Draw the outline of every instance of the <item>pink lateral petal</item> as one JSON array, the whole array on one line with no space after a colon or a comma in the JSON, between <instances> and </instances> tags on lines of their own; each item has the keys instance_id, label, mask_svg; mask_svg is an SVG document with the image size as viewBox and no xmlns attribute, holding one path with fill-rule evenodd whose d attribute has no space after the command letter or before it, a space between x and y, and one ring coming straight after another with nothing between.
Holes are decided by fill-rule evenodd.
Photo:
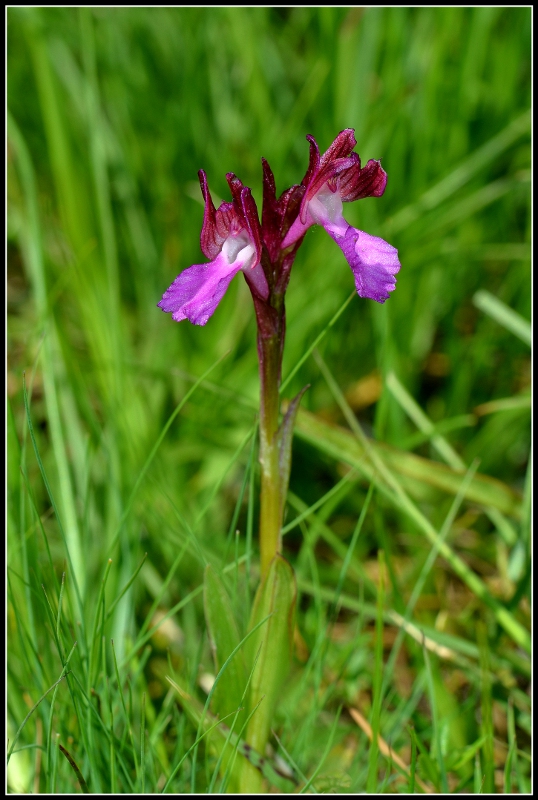
<instances>
[{"instance_id":1,"label":"pink lateral petal","mask_svg":"<svg viewBox=\"0 0 538 800\"><path fill-rule=\"evenodd\" d=\"M378 197L382 196L385 190L387 181L387 175L381 166L381 161L371 159L361 170L360 165L360 160L358 167L354 166L340 174L338 180L338 190L343 201L348 202L369 197Z\"/></svg>"}]
</instances>

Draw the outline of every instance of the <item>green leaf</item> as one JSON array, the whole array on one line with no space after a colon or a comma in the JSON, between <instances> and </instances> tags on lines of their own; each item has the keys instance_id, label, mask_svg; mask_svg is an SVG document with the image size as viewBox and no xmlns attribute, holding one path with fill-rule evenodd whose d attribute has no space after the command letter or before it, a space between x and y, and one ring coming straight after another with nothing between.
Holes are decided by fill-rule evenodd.
<instances>
[{"instance_id":1,"label":"green leaf","mask_svg":"<svg viewBox=\"0 0 538 800\"><path fill-rule=\"evenodd\" d=\"M281 773L278 767L251 747L222 720L217 719L203 708L202 704L188 693L175 681L168 677L166 678L179 695L179 703L192 725L200 731L196 741L192 746L183 756L180 762L174 769L163 790L165 792L182 763L191 751L204 737L208 737L210 746L223 758L223 766L227 766L235 749L242 763L247 763L267 779L271 785L284 792L291 792L295 787L295 781ZM219 731L220 736L209 736L213 730ZM228 722L232 718L232 714L227 716Z\"/></svg>"},{"instance_id":2,"label":"green leaf","mask_svg":"<svg viewBox=\"0 0 538 800\"><path fill-rule=\"evenodd\" d=\"M519 314L496 297L486 290L480 290L473 296L473 301L474 305L530 346L532 341L531 323L525 319Z\"/></svg>"},{"instance_id":3,"label":"green leaf","mask_svg":"<svg viewBox=\"0 0 538 800\"><path fill-rule=\"evenodd\" d=\"M252 666L255 662L251 683L249 708L252 709L260 703L249 724L246 738L249 745L259 753L264 753L270 730L279 693L290 666L293 638L294 615L297 591L295 577L292 567L282 556L276 555L271 563L266 577L257 592L252 613L250 628L254 628L262 620L269 616L267 622L259 627L255 634L249 639L246 648L247 663ZM242 793L254 793L260 791L260 774L249 765L245 766L242 776L241 789Z\"/></svg>"},{"instance_id":4,"label":"green leaf","mask_svg":"<svg viewBox=\"0 0 538 800\"><path fill-rule=\"evenodd\" d=\"M204 603L205 615L215 664L216 672L219 672L226 660L239 645L241 638L235 620L232 605L227 592L222 582L210 564L206 566L204 578ZM213 696L213 708L221 717L238 710L247 682L247 676L244 653L239 649L224 671Z\"/></svg>"}]
</instances>

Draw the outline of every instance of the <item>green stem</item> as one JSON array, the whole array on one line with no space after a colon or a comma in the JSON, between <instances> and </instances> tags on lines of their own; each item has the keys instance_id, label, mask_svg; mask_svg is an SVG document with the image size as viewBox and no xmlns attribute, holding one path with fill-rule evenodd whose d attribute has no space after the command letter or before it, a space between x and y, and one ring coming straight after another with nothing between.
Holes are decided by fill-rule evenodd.
<instances>
[{"instance_id":1,"label":"green stem","mask_svg":"<svg viewBox=\"0 0 538 800\"><path fill-rule=\"evenodd\" d=\"M260 365L261 398L260 409L260 445L261 483L260 533L261 577L265 576L272 560L281 548L281 506L278 445L277 440L279 405L279 388L283 331L280 325L278 332L269 338L259 335L258 346Z\"/></svg>"}]
</instances>

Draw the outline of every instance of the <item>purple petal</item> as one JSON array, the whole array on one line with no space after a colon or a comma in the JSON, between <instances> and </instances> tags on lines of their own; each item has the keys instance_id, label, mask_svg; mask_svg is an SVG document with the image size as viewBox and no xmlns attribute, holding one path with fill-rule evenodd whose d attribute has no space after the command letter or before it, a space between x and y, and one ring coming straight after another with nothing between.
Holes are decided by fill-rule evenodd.
<instances>
[{"instance_id":1,"label":"purple petal","mask_svg":"<svg viewBox=\"0 0 538 800\"><path fill-rule=\"evenodd\" d=\"M309 227L316 223L308 211L308 203L305 206L305 218L304 223L301 219L301 215L299 214L291 226L282 243L282 248L286 248L294 243L304 235Z\"/></svg>"},{"instance_id":2,"label":"purple petal","mask_svg":"<svg viewBox=\"0 0 538 800\"><path fill-rule=\"evenodd\" d=\"M249 267L242 271L243 273L252 291L253 291L260 297L265 300L267 300L269 293L269 286L261 263L257 262L253 267Z\"/></svg>"},{"instance_id":3,"label":"purple petal","mask_svg":"<svg viewBox=\"0 0 538 800\"><path fill-rule=\"evenodd\" d=\"M201 265L194 265L183 271L166 291L158 305L165 312L172 313L172 318L178 322L188 318L192 324L205 325L225 293L232 278L241 268L242 262L237 260L230 264L224 254L220 253L212 262Z\"/></svg>"},{"instance_id":4,"label":"purple petal","mask_svg":"<svg viewBox=\"0 0 538 800\"><path fill-rule=\"evenodd\" d=\"M344 254L354 274L357 291L360 297L368 298L383 304L389 297L389 293L395 289L396 281L394 275L401 269L397 249L378 237L373 236L349 226L344 237L331 235Z\"/></svg>"},{"instance_id":5,"label":"purple petal","mask_svg":"<svg viewBox=\"0 0 538 800\"><path fill-rule=\"evenodd\" d=\"M310 135L306 137L310 144L310 158L307 172L301 183L307 188L301 205L300 217L304 232L312 223L307 223L307 203L330 180L336 178L339 173L354 166L358 159L360 169L360 160L357 154L351 153L356 143L353 129L346 129L341 131L326 152L320 157L319 148L314 137ZM331 191L336 191L336 186L330 186ZM295 242L299 237L295 233ZM286 241L290 238L288 234Z\"/></svg>"},{"instance_id":6,"label":"purple petal","mask_svg":"<svg viewBox=\"0 0 538 800\"><path fill-rule=\"evenodd\" d=\"M337 191L336 183L333 182L341 172L345 172L355 167L358 161L360 165L360 157L356 154L352 154L351 156L343 158L333 159L324 163L311 181L307 189L305 196L305 200L309 200L316 194L327 184L329 188L333 193Z\"/></svg>"},{"instance_id":7,"label":"purple petal","mask_svg":"<svg viewBox=\"0 0 538 800\"><path fill-rule=\"evenodd\" d=\"M350 128L340 132L328 149L321 158L320 166L323 167L327 164L335 159L343 158L349 156L356 145L356 141L354 133L354 129Z\"/></svg>"},{"instance_id":8,"label":"purple petal","mask_svg":"<svg viewBox=\"0 0 538 800\"><path fill-rule=\"evenodd\" d=\"M380 161L371 159L361 170L360 163L360 159L358 159L358 163L348 170L341 173L338 177L338 191L343 201L347 202L368 197L379 197L383 195L387 181L387 176L381 165Z\"/></svg>"}]
</instances>

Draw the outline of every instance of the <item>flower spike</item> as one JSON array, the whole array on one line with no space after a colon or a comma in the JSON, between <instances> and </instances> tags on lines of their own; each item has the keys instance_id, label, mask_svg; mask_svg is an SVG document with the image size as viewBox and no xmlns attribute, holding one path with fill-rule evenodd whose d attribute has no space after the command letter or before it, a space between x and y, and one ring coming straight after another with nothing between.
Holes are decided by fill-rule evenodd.
<instances>
[{"instance_id":1,"label":"flower spike","mask_svg":"<svg viewBox=\"0 0 538 800\"><path fill-rule=\"evenodd\" d=\"M362 168L360 156L353 151L356 144L354 129L342 130L322 156L313 135L306 136L310 148L308 168L301 184L292 186L277 198L275 180L268 162L263 158L263 205L261 226L255 201L249 188L232 172L226 175L232 198L215 209L204 170L198 172L204 203L204 215L199 245L210 263L193 265L182 272L166 291L158 305L176 321L188 319L195 324L205 325L225 293L234 275L242 271L253 295L259 329L271 336L277 316L284 323L282 299L286 289L295 254L307 230L314 224L320 224L340 247L352 270L358 295L383 303L394 289L400 265L397 250L385 241L350 226L343 217L343 203L369 197L380 197L385 191L387 177L379 160L370 160Z\"/></svg>"}]
</instances>

